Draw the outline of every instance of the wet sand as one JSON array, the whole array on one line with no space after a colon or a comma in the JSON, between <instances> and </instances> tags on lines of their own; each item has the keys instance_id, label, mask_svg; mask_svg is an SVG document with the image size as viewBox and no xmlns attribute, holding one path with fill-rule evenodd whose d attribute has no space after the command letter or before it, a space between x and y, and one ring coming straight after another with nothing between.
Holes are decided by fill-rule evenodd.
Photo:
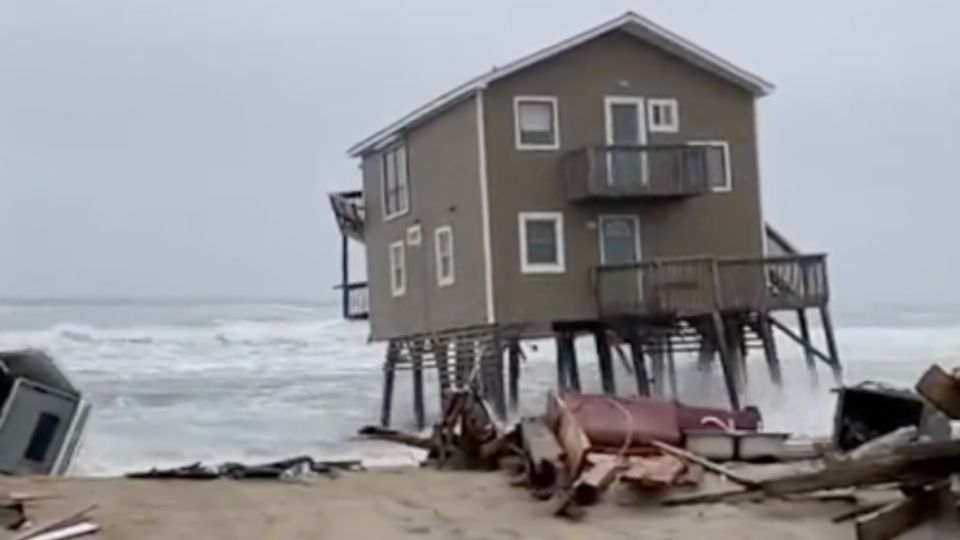
<instances>
[{"instance_id":1,"label":"wet sand","mask_svg":"<svg viewBox=\"0 0 960 540\"><path fill-rule=\"evenodd\" d=\"M270 481L157 481L114 479L0 479L0 492L28 492L59 497L30 504L27 511L34 520L60 515L94 503L100 505L91 517L103 527L97 538L153 540L186 539L258 540L402 538L437 539L615 539L634 538L666 540L716 538L750 540L817 540L854 538L852 524L831 524L830 518L852 507L846 502L767 502L760 504L694 506L671 508L639 501L636 494L626 489L613 490L600 505L590 507L583 521L574 522L549 516L546 503L533 500L525 490L511 487L500 473L471 473L408 469L344 474L336 479L318 478L301 483ZM924 533L921 538L941 538Z\"/></svg>"}]
</instances>

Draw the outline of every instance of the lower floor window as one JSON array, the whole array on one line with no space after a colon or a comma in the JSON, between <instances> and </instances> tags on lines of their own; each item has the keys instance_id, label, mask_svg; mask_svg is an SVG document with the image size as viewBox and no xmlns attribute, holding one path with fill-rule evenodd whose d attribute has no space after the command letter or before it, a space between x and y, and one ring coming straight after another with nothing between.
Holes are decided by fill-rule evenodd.
<instances>
[{"instance_id":1,"label":"lower floor window","mask_svg":"<svg viewBox=\"0 0 960 540\"><path fill-rule=\"evenodd\" d=\"M519 225L521 256L521 269L523 273L561 273L565 271L563 231L563 214L559 212L520 212L519 217Z\"/></svg>"}]
</instances>

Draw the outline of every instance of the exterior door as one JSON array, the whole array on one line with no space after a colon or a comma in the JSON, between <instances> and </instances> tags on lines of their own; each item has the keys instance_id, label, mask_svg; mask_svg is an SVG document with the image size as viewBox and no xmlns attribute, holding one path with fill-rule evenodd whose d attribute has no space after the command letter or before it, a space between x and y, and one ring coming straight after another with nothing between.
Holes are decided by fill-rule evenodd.
<instances>
[{"instance_id":1,"label":"exterior door","mask_svg":"<svg viewBox=\"0 0 960 540\"><path fill-rule=\"evenodd\" d=\"M646 124L644 102L643 98L611 96L605 99L605 116L607 145L614 146L607 152L607 181L612 186L626 188L634 187L635 189L646 182L646 152L636 147L646 144Z\"/></svg>"},{"instance_id":2,"label":"exterior door","mask_svg":"<svg viewBox=\"0 0 960 540\"><path fill-rule=\"evenodd\" d=\"M605 215L600 217L599 223L600 235L600 253L602 265L618 265L634 263L640 260L640 251L639 220L637 216L631 215Z\"/></svg>"}]
</instances>

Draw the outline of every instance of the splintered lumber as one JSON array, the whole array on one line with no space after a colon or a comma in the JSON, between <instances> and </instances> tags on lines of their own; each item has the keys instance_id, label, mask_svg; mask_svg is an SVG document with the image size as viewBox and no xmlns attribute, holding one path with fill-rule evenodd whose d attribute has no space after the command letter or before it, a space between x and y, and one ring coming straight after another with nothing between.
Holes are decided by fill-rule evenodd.
<instances>
[{"instance_id":1,"label":"splintered lumber","mask_svg":"<svg viewBox=\"0 0 960 540\"><path fill-rule=\"evenodd\" d=\"M831 522L835 523L839 523L854 519L867 514L873 513L887 506L887 503L873 503L860 506L852 509L832 517Z\"/></svg>"},{"instance_id":2,"label":"splintered lumber","mask_svg":"<svg viewBox=\"0 0 960 540\"><path fill-rule=\"evenodd\" d=\"M918 434L918 430L916 426L906 426L897 429L887 434L871 440L863 444L852 450L840 458L842 460L857 460L872 456L883 455L888 453L895 448L908 444L916 439Z\"/></svg>"},{"instance_id":3,"label":"splintered lumber","mask_svg":"<svg viewBox=\"0 0 960 540\"><path fill-rule=\"evenodd\" d=\"M623 464L618 460L607 460L596 464L584 471L581 475L572 485L562 492L557 494L552 503L552 514L558 516L579 517L582 512L579 507L595 503L603 492L611 485L623 469Z\"/></svg>"},{"instance_id":4,"label":"splintered lumber","mask_svg":"<svg viewBox=\"0 0 960 540\"><path fill-rule=\"evenodd\" d=\"M868 457L852 461L846 461L814 472L778 478L766 481L760 483L760 488L767 493L781 495L850 487L856 487L905 481L924 480L935 481L960 469L960 440L942 442L918 443L893 449L888 454Z\"/></svg>"},{"instance_id":5,"label":"splintered lumber","mask_svg":"<svg viewBox=\"0 0 960 540\"><path fill-rule=\"evenodd\" d=\"M530 462L530 484L537 487L546 487L555 485L562 480L564 465L564 452L554 435L542 418L524 418L520 424L520 432L523 448Z\"/></svg>"},{"instance_id":6,"label":"splintered lumber","mask_svg":"<svg viewBox=\"0 0 960 540\"><path fill-rule=\"evenodd\" d=\"M66 540L96 533L101 528L97 524L85 521L79 523L41 533L35 536L31 536L29 540Z\"/></svg>"},{"instance_id":7,"label":"splintered lumber","mask_svg":"<svg viewBox=\"0 0 960 540\"><path fill-rule=\"evenodd\" d=\"M916 390L941 411L953 420L960 420L960 377L947 373L937 365L932 365L917 383Z\"/></svg>"},{"instance_id":8,"label":"splintered lumber","mask_svg":"<svg viewBox=\"0 0 960 540\"><path fill-rule=\"evenodd\" d=\"M554 393L548 394L546 419L549 426L554 426L567 463L568 473L572 478L578 475L591 444L581 425L562 399Z\"/></svg>"},{"instance_id":9,"label":"splintered lumber","mask_svg":"<svg viewBox=\"0 0 960 540\"><path fill-rule=\"evenodd\" d=\"M949 490L949 483L942 483L931 487L904 499L885 506L871 514L859 518L855 523L857 540L889 540L912 528L927 519L937 514L944 499L944 492Z\"/></svg>"},{"instance_id":10,"label":"splintered lumber","mask_svg":"<svg viewBox=\"0 0 960 540\"><path fill-rule=\"evenodd\" d=\"M752 490L760 486L760 482L743 476L730 469L705 458L683 449L671 445L666 443L654 440L649 442L651 445L666 453L697 464L708 470L721 475L740 485Z\"/></svg>"},{"instance_id":11,"label":"splintered lumber","mask_svg":"<svg viewBox=\"0 0 960 540\"><path fill-rule=\"evenodd\" d=\"M23 524L26 520L22 501L5 499L0 499L0 528L14 530Z\"/></svg>"},{"instance_id":12,"label":"splintered lumber","mask_svg":"<svg viewBox=\"0 0 960 540\"><path fill-rule=\"evenodd\" d=\"M430 450L434 448L434 443L432 438L404 432L398 430L376 426L365 426L358 431L359 435L373 439L382 440L410 446L426 450Z\"/></svg>"},{"instance_id":13,"label":"splintered lumber","mask_svg":"<svg viewBox=\"0 0 960 540\"><path fill-rule=\"evenodd\" d=\"M91 505L82 509L63 516L59 518L55 518L41 522L30 528L20 532L9 540L29 540L34 538L41 534L75 524L75 522L82 520L90 513L97 508L97 505Z\"/></svg>"}]
</instances>

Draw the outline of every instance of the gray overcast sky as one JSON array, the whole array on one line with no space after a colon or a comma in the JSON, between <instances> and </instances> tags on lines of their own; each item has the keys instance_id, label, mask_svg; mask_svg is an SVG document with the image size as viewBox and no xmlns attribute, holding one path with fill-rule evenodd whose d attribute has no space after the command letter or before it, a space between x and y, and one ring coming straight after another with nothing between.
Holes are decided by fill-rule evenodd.
<instances>
[{"instance_id":1,"label":"gray overcast sky","mask_svg":"<svg viewBox=\"0 0 960 540\"><path fill-rule=\"evenodd\" d=\"M324 193L359 185L358 168L343 154L349 144L471 76L632 9L776 83L779 91L760 102L761 153L766 217L806 249L830 250L835 292L849 303L890 295L896 302L960 302L960 249L954 238L960 227L960 116L959 3L954 0L695 1L525 0L475 2L370 0L348 3L291 0L1 0L0 19L0 296L179 295L315 298L327 294L337 274L337 238Z\"/></svg>"}]
</instances>

